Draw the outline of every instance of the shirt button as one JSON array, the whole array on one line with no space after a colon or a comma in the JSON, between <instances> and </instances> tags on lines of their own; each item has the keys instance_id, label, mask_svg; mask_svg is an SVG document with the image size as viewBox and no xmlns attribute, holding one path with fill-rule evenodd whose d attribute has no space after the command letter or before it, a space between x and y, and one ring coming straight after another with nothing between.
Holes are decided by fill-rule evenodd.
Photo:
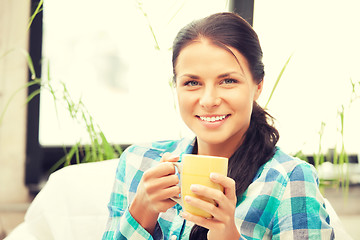
<instances>
[{"instance_id":1,"label":"shirt button","mask_svg":"<svg viewBox=\"0 0 360 240\"><path fill-rule=\"evenodd\" d=\"M177 238L177 236L176 235L172 235L171 238L171 240L176 240Z\"/></svg>"}]
</instances>

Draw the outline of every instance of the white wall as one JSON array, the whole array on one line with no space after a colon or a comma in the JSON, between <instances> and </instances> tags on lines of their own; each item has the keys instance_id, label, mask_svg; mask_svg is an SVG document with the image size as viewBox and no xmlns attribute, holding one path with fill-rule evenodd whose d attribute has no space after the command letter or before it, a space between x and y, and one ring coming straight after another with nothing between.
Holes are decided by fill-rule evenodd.
<instances>
[{"instance_id":1,"label":"white wall","mask_svg":"<svg viewBox=\"0 0 360 240\"><path fill-rule=\"evenodd\" d=\"M0 3L0 114L4 110L6 103L13 93L27 82L27 63L26 58L22 51L28 49L28 35L27 28L30 12L30 0L1 0ZM25 162L25 147L26 125L26 106L25 101L27 92L24 90L19 92L10 104L2 123L0 123L0 211L2 206L6 206L13 203L21 203L27 201L28 197L28 192L24 184ZM8 53L4 56L7 51Z\"/></svg>"}]
</instances>

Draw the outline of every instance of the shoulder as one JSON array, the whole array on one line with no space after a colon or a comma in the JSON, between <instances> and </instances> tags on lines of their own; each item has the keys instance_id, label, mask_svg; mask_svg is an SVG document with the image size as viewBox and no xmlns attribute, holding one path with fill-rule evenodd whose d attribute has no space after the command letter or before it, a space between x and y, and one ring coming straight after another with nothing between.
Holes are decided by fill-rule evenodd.
<instances>
[{"instance_id":1,"label":"shoulder","mask_svg":"<svg viewBox=\"0 0 360 240\"><path fill-rule=\"evenodd\" d=\"M318 185L318 179L316 169L310 164L302 160L289 155L285 153L278 148L277 149L273 157L265 164L260 168L255 178L265 178L265 181L272 181L276 179L281 181L281 178L285 185L287 181L307 181L314 182Z\"/></svg>"},{"instance_id":2,"label":"shoulder","mask_svg":"<svg viewBox=\"0 0 360 240\"><path fill-rule=\"evenodd\" d=\"M282 199L288 188L294 188L306 187L315 191L318 187L319 182L316 170L312 165L304 161L286 154L277 148L273 157L259 169L253 181L249 186L244 197L251 197L255 198L259 195L265 195L274 197L278 199Z\"/></svg>"},{"instance_id":3,"label":"shoulder","mask_svg":"<svg viewBox=\"0 0 360 240\"><path fill-rule=\"evenodd\" d=\"M318 180L315 168L310 164L304 161L286 154L277 148L273 157L259 169L254 179L238 203L236 213L239 223L247 222L263 224L274 236L279 233L288 231L292 233L293 229L303 229L310 228L310 225L304 226L304 223L312 222L312 226L317 225L325 228L328 224L329 220L326 212L323 198L318 188ZM246 223L244 231L250 226ZM249 236L254 233L252 231Z\"/></svg>"},{"instance_id":4,"label":"shoulder","mask_svg":"<svg viewBox=\"0 0 360 240\"><path fill-rule=\"evenodd\" d=\"M179 156L182 152L186 152L188 149L192 149L194 143L194 139L184 139L177 140L173 140L157 141L148 143L136 144L132 145L126 149L123 154L125 158L130 156L139 158L147 158L155 160L160 160L163 154L167 152L171 153L175 155L178 154Z\"/></svg>"},{"instance_id":5,"label":"shoulder","mask_svg":"<svg viewBox=\"0 0 360 240\"><path fill-rule=\"evenodd\" d=\"M175 140L159 141L147 143L137 144L132 145L127 148L122 154L119 161L118 170L122 170L125 168L144 171L160 161L164 153L168 152L175 155L179 155L184 152L188 152L192 150L194 143L194 139L187 139L183 138L185 139Z\"/></svg>"}]
</instances>

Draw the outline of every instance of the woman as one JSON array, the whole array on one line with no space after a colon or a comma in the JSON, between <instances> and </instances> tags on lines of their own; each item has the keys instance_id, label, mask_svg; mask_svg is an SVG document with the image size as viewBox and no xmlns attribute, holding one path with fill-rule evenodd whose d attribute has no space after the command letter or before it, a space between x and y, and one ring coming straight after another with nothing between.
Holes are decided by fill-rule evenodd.
<instances>
[{"instance_id":1,"label":"woman","mask_svg":"<svg viewBox=\"0 0 360 240\"><path fill-rule=\"evenodd\" d=\"M196 135L195 139L187 140L157 142L146 145L129 147L122 155L118 166L114 190L109 204L110 218L103 239L282 239L333 239L333 232L323 199L317 187L318 183L315 170L311 165L287 155L275 146L279 137L277 130L267 122L272 119L256 102L263 88L264 67L262 61L262 52L257 35L248 23L235 14L229 13L218 13L192 23L182 29L175 39L173 49L173 70L180 111L183 121ZM213 199L217 203L216 207L202 200L189 197L185 199L190 204L208 211L214 218L206 219L182 211L182 207L170 199L180 193L179 182L172 162L180 160L183 153L229 157L228 176L211 174L211 181L224 185L224 192L193 184L191 190L197 194Z\"/></svg>"}]
</instances>

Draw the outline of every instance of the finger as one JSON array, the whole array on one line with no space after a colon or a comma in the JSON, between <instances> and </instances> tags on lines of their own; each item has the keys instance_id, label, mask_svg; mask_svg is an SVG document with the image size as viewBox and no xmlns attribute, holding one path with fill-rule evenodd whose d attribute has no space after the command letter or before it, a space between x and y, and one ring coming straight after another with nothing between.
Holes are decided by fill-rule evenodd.
<instances>
[{"instance_id":1,"label":"finger","mask_svg":"<svg viewBox=\"0 0 360 240\"><path fill-rule=\"evenodd\" d=\"M173 164L168 162L163 162L148 170L144 173L143 178L148 179L153 178L157 178L173 174L175 174L175 168Z\"/></svg>"},{"instance_id":2,"label":"finger","mask_svg":"<svg viewBox=\"0 0 360 240\"><path fill-rule=\"evenodd\" d=\"M214 224L216 224L216 222L212 219L208 219L198 216L192 214L187 212L184 212L180 213L180 216L187 220L192 222L195 223L195 224L203 227L209 229L213 228Z\"/></svg>"},{"instance_id":3,"label":"finger","mask_svg":"<svg viewBox=\"0 0 360 240\"><path fill-rule=\"evenodd\" d=\"M151 190L157 191L163 189L173 186L177 185L179 183L179 179L177 175L174 174L170 175L164 176L160 178L156 178L151 181L149 188Z\"/></svg>"},{"instance_id":4,"label":"finger","mask_svg":"<svg viewBox=\"0 0 360 240\"><path fill-rule=\"evenodd\" d=\"M157 207L156 207L158 212L165 212L170 208L176 205L176 202L173 201L169 199L167 199L159 202Z\"/></svg>"},{"instance_id":5,"label":"finger","mask_svg":"<svg viewBox=\"0 0 360 240\"><path fill-rule=\"evenodd\" d=\"M162 162L177 162L179 160L179 156L174 155L168 152L164 153L161 160L159 161Z\"/></svg>"},{"instance_id":6,"label":"finger","mask_svg":"<svg viewBox=\"0 0 360 240\"><path fill-rule=\"evenodd\" d=\"M222 191L201 185L193 184L190 188L192 192L193 192L197 195L210 199L214 200L216 202L216 206L213 204L202 200L197 198L190 198L188 203L204 210L210 213L216 219L221 221L225 221L229 213L230 214L234 214L236 202L226 197Z\"/></svg>"},{"instance_id":7,"label":"finger","mask_svg":"<svg viewBox=\"0 0 360 240\"><path fill-rule=\"evenodd\" d=\"M185 196L184 200L190 205L196 207L205 211L212 215L214 218L219 219L223 215L221 210L216 206L213 203L203 200L202 199L190 196Z\"/></svg>"},{"instance_id":8,"label":"finger","mask_svg":"<svg viewBox=\"0 0 360 240\"><path fill-rule=\"evenodd\" d=\"M161 201L170 199L170 198L179 196L180 192L180 188L177 186L173 186L168 188L156 191L152 196L154 201Z\"/></svg>"},{"instance_id":9,"label":"finger","mask_svg":"<svg viewBox=\"0 0 360 240\"><path fill-rule=\"evenodd\" d=\"M215 183L217 183L223 186L224 188L224 193L227 198L236 203L237 198L236 195L236 185L234 180L233 179L223 175L216 173L211 173L210 175L210 179Z\"/></svg>"},{"instance_id":10,"label":"finger","mask_svg":"<svg viewBox=\"0 0 360 240\"><path fill-rule=\"evenodd\" d=\"M225 196L223 192L218 189L211 188L203 185L197 184L193 184L190 186L190 190L197 195L213 200L219 204L221 203L222 205L227 201L229 201L229 199Z\"/></svg>"}]
</instances>

